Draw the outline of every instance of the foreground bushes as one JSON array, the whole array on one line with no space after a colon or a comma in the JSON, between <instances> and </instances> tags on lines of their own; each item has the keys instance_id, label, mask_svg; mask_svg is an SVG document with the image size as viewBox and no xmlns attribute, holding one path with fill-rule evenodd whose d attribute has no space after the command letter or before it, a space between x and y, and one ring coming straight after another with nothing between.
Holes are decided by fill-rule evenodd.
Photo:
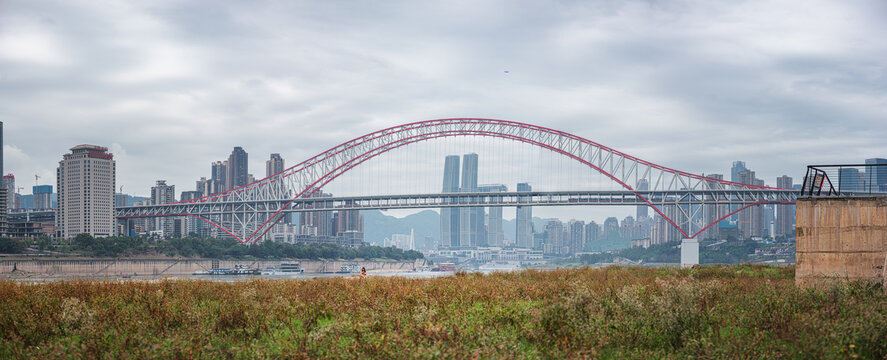
<instances>
[{"instance_id":1,"label":"foreground bushes","mask_svg":"<svg viewBox=\"0 0 887 360\"><path fill-rule=\"evenodd\" d=\"M0 357L41 358L77 357L120 358L270 358L471 358L550 358L601 357L636 358L737 357L760 358L887 358L887 297L880 286L857 282L819 290L795 288L792 268L740 267L705 267L693 270L620 268L537 271L488 275L460 273L450 277L431 279L372 277L361 281L336 278L305 280L256 280L231 283L198 281L128 282L121 283L76 281L35 284L0 282Z\"/></svg>"}]
</instances>

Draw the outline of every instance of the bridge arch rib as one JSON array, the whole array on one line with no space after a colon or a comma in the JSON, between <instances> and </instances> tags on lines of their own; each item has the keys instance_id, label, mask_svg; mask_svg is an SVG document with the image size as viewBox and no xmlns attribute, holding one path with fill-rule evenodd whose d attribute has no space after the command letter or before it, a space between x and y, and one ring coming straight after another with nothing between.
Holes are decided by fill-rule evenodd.
<instances>
[{"instance_id":1,"label":"bridge arch rib","mask_svg":"<svg viewBox=\"0 0 887 360\"><path fill-rule=\"evenodd\" d=\"M575 135L544 127L512 121L477 118L449 118L415 122L384 129L352 139L271 176L225 192L178 203L183 204L207 203L218 204L220 210L214 217L188 213L168 215L189 215L209 223L244 243L255 242L266 234L292 204L293 199L310 196L328 183L362 163L394 149L418 142L448 137L471 136L484 136L515 140L555 152L573 159L601 173L627 190L632 191L686 237L695 237L712 224L693 232L688 223L679 223L662 211L666 200L647 199L632 186L642 179L646 179L652 191L732 189L777 189L770 187L737 183L676 170L649 162L623 153ZM290 199L285 205L275 208L245 205L271 199ZM692 216L686 216L689 223Z\"/></svg>"}]
</instances>

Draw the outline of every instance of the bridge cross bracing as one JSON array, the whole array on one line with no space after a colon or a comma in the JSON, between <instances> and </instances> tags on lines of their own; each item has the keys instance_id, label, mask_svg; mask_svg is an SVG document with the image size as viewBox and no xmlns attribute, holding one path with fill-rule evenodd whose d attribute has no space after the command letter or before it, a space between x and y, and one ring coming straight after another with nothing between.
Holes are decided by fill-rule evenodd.
<instances>
[{"instance_id":1,"label":"bridge cross bracing","mask_svg":"<svg viewBox=\"0 0 887 360\"><path fill-rule=\"evenodd\" d=\"M702 214L713 206L723 209L721 205L738 204L744 207L771 203L784 204L794 202L796 195L792 190L737 183L676 170L639 159L575 135L539 126L503 120L471 118L454 118L414 122L381 130L347 141L278 173L238 188L196 199L171 204L117 208L117 217L122 218L168 216L194 216L243 242L256 242L289 212L338 209L438 208L454 206L581 205L647 205L687 237L696 236L712 224L704 224ZM311 198L322 188L360 164L396 149L429 140L478 136L518 141L567 157L592 169L624 189L620 191L576 191L570 192L498 193L411 194L341 198ZM649 188L640 191L631 186L645 180ZM726 218L725 211L718 210L718 219Z\"/></svg>"}]
</instances>

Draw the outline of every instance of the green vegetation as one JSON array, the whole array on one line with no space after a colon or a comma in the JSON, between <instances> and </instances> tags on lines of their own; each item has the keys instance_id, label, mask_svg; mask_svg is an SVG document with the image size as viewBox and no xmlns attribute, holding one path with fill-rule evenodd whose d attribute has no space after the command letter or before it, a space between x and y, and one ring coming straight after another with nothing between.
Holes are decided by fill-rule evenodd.
<instances>
[{"instance_id":1,"label":"green vegetation","mask_svg":"<svg viewBox=\"0 0 887 360\"><path fill-rule=\"evenodd\" d=\"M233 258L278 259L290 258L307 259L376 259L413 260L423 258L422 253L415 251L406 251L392 247L365 246L357 248L348 248L334 244L293 244L269 241L248 246L231 239L202 238L197 236L159 240L152 240L147 238L118 236L103 238L95 238L87 234L79 234L65 246L53 244L50 239L38 239L32 244L40 250L57 251L56 253L106 257L145 255L158 255L228 259ZM0 253L22 253L28 243L20 240L10 240L6 242L0 238ZM6 247L17 251L5 252Z\"/></svg>"},{"instance_id":2,"label":"green vegetation","mask_svg":"<svg viewBox=\"0 0 887 360\"><path fill-rule=\"evenodd\" d=\"M66 281L36 284L0 281L0 358L527 358L887 358L887 296L879 283L853 282L817 289L796 288L793 269L752 266L706 266L694 269L618 267L490 274L460 273L450 277L423 279L372 276L367 279L326 278L307 280L253 280L229 283L203 281L113 282Z\"/></svg>"},{"instance_id":3,"label":"green vegetation","mask_svg":"<svg viewBox=\"0 0 887 360\"><path fill-rule=\"evenodd\" d=\"M0 237L0 254L18 254L23 252L27 248L28 244L23 241L6 237Z\"/></svg>"}]
</instances>

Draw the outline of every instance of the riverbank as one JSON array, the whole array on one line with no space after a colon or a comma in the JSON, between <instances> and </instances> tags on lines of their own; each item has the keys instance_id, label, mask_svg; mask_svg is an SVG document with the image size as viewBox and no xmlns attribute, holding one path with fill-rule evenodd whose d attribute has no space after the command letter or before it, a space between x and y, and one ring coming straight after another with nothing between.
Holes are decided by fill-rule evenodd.
<instances>
[{"instance_id":1,"label":"riverbank","mask_svg":"<svg viewBox=\"0 0 887 360\"><path fill-rule=\"evenodd\" d=\"M102 278L126 276L147 276L158 277L191 275L198 271L205 271L213 267L213 259L165 258L23 258L0 258L0 279L15 279L38 278L48 279L77 277L82 278ZM326 260L298 260L306 273L333 273L339 271L343 264L356 263L372 272L406 272L427 264L424 259L413 261L373 261L351 260L346 261ZM220 260L217 266L221 268L232 268L239 266L262 269L272 266L280 265L281 261L255 260Z\"/></svg>"},{"instance_id":2,"label":"riverbank","mask_svg":"<svg viewBox=\"0 0 887 360\"><path fill-rule=\"evenodd\" d=\"M372 276L366 279L319 278L307 280L254 280L231 282L191 281L128 282L60 281L41 283L0 281L0 338L0 358L412 358L778 358L885 358L887 351L887 296L880 284L853 282L815 289L795 287L792 267L736 266L705 266L695 269L618 267L569 269L488 274L466 273L431 279Z\"/></svg>"}]
</instances>

